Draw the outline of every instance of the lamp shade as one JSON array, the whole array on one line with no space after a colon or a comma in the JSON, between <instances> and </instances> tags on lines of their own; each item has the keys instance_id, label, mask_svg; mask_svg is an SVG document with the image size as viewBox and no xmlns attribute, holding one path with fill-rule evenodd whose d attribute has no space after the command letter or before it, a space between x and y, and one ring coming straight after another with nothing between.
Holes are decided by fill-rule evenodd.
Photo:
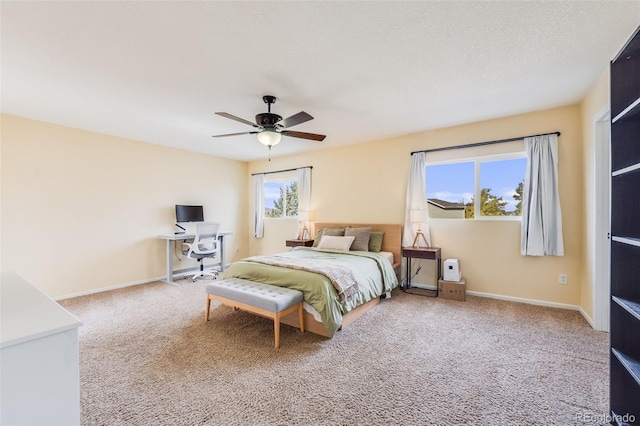
<instances>
[{"instance_id":1,"label":"lamp shade","mask_svg":"<svg viewBox=\"0 0 640 426\"><path fill-rule=\"evenodd\" d=\"M423 223L425 220L425 214L424 210L411 210L410 213L410 219L411 223Z\"/></svg>"},{"instance_id":2,"label":"lamp shade","mask_svg":"<svg viewBox=\"0 0 640 426\"><path fill-rule=\"evenodd\" d=\"M310 220L310 212L308 211L299 211L298 213L298 217L299 221L303 221L305 222Z\"/></svg>"},{"instance_id":3,"label":"lamp shade","mask_svg":"<svg viewBox=\"0 0 640 426\"><path fill-rule=\"evenodd\" d=\"M276 145L280 142L282 135L278 132L271 130L263 130L257 134L257 138L260 143L266 146L270 147Z\"/></svg>"}]
</instances>

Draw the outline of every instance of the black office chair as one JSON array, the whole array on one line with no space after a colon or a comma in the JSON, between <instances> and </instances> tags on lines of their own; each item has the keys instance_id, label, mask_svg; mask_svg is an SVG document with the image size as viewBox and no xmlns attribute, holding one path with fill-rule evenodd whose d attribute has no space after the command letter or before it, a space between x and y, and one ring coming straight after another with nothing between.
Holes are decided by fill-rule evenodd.
<instances>
[{"instance_id":1,"label":"black office chair","mask_svg":"<svg viewBox=\"0 0 640 426\"><path fill-rule=\"evenodd\" d=\"M189 248L182 251L183 254L190 258L197 259L199 263L199 272L195 274L191 277L192 281L196 282L198 277L212 276L213 279L217 279L218 271L212 268L205 270L203 260L206 258L215 258L219 250L218 231L219 233L220 223L210 222L198 222L196 225L196 234L192 243L182 243Z\"/></svg>"}]
</instances>

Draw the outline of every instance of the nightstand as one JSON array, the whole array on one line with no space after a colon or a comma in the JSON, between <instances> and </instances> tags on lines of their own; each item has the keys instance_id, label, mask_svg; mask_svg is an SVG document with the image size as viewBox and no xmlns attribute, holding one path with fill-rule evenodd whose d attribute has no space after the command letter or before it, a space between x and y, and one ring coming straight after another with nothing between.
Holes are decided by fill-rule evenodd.
<instances>
[{"instance_id":1,"label":"nightstand","mask_svg":"<svg viewBox=\"0 0 640 426\"><path fill-rule=\"evenodd\" d=\"M436 271L437 271L435 279L435 290L426 290L429 291L434 291L435 293L434 297L438 297L438 281L441 276L441 251L440 247L426 248L402 247L402 256L406 258L406 266L407 280L403 289L405 291L411 288L411 279L412 275L411 268L411 259L415 258L422 259L428 259L435 260L437 265Z\"/></svg>"},{"instance_id":2,"label":"nightstand","mask_svg":"<svg viewBox=\"0 0 640 426\"><path fill-rule=\"evenodd\" d=\"M295 247L299 246L310 247L313 245L314 240L312 239L288 239L290 240L286 240L286 246L289 247Z\"/></svg>"}]
</instances>

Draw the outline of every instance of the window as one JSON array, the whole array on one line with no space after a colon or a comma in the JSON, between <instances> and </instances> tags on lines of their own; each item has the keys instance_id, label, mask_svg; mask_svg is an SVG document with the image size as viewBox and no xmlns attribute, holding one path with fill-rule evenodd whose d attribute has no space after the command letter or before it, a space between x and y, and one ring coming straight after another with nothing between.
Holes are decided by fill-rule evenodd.
<instances>
[{"instance_id":1,"label":"window","mask_svg":"<svg viewBox=\"0 0 640 426\"><path fill-rule=\"evenodd\" d=\"M454 162L426 164L426 192L429 216L431 218L480 219L498 219L507 220L520 219L522 212L522 196L526 163L526 157L524 152L468 159Z\"/></svg>"},{"instance_id":2,"label":"window","mask_svg":"<svg viewBox=\"0 0 640 426\"><path fill-rule=\"evenodd\" d=\"M277 218L294 217L298 215L298 196L297 179L289 178L280 179L265 180L264 185L264 214L265 218Z\"/></svg>"}]
</instances>

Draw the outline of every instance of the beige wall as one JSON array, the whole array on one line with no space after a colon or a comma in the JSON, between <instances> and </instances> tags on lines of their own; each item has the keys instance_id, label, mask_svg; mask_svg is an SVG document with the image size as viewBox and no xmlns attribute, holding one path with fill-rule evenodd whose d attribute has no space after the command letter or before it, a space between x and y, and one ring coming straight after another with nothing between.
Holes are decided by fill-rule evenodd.
<instances>
[{"instance_id":1,"label":"beige wall","mask_svg":"<svg viewBox=\"0 0 640 426\"><path fill-rule=\"evenodd\" d=\"M2 268L15 271L51 297L55 297L150 280L165 274L165 242L155 237L158 233L174 232L174 204L204 204L206 219L220 221L224 230L234 232L227 240L227 262L248 255L247 198L248 165L244 163L6 115L2 115L1 141L2 213L1 220ZM190 261L175 264L177 268L196 265Z\"/></svg>"},{"instance_id":2,"label":"beige wall","mask_svg":"<svg viewBox=\"0 0 640 426\"><path fill-rule=\"evenodd\" d=\"M594 119L600 119L596 116L608 108L610 99L610 76L608 67L589 92L581 104L581 114L584 144L583 159L584 168L583 172L585 207L585 239L581 256L582 274L580 305L587 316L591 319L593 318L593 299L595 248L596 204L595 173L595 132Z\"/></svg>"},{"instance_id":3,"label":"beige wall","mask_svg":"<svg viewBox=\"0 0 640 426\"><path fill-rule=\"evenodd\" d=\"M403 223L406 188L412 151L556 131L560 131L559 156L560 194L563 213L565 257L524 257L520 255L520 223L512 221L479 221L435 220L431 222L432 244L442 247L443 258L459 258L469 290L517 298L533 299L561 304L578 305L580 300L583 249L584 211L582 125L579 106L575 105L527 114L412 134L406 136L273 159L269 161L257 161L249 164L249 173L264 172L312 165L312 208L314 220L326 222L335 221L361 223ZM258 240L251 236L249 245L251 254L276 252L284 249L284 241L295 229L295 220L265 223L265 238ZM568 273L568 285L557 284L559 273ZM248 184L249 200L253 200L252 184ZM428 281L428 278L418 277L419 281ZM286 139L281 143L296 143ZM248 219L247 224L252 228L252 221Z\"/></svg>"}]
</instances>

